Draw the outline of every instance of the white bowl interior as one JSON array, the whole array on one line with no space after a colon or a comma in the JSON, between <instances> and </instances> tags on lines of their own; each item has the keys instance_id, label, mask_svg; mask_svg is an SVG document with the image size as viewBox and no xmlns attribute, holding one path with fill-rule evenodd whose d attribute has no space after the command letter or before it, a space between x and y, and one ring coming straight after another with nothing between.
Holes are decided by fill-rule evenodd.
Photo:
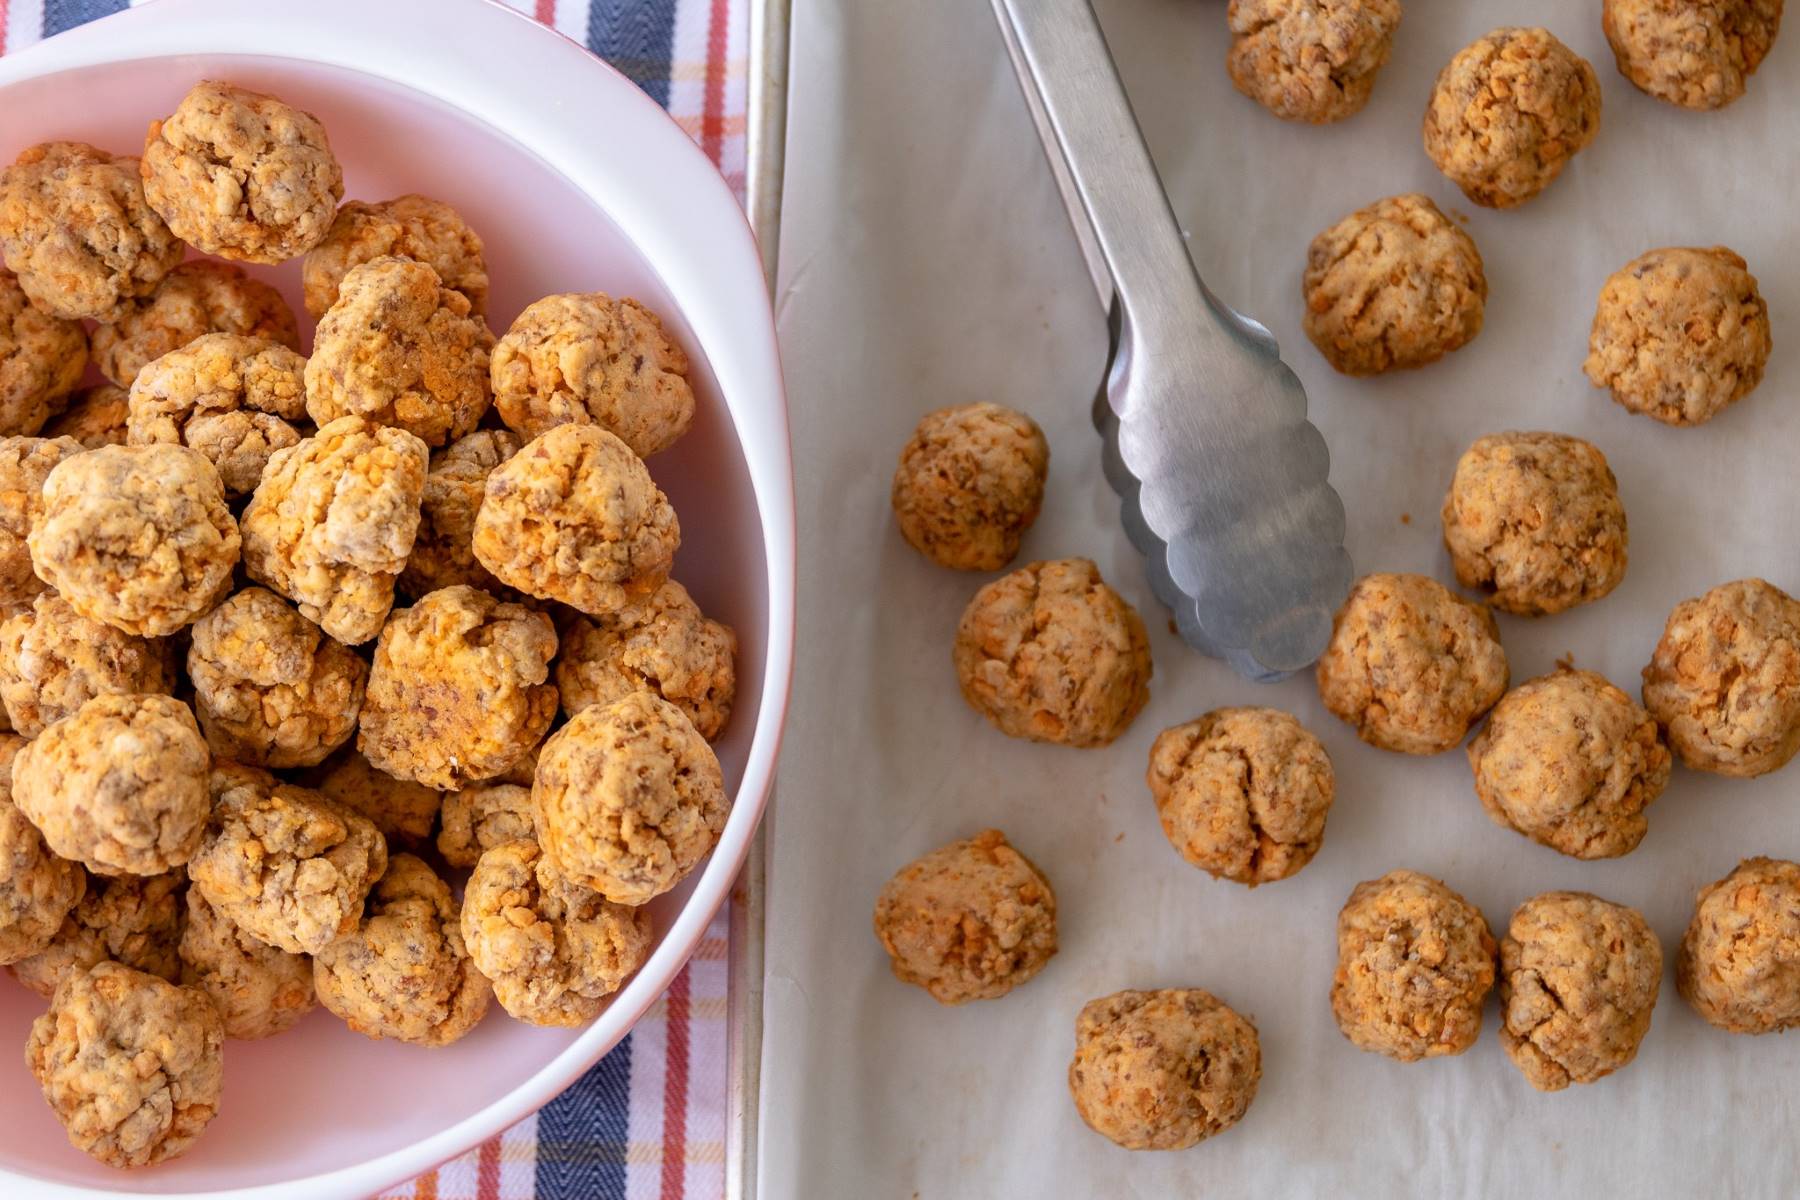
<instances>
[{"instance_id":1,"label":"white bowl interior","mask_svg":"<svg viewBox=\"0 0 1800 1200\"><path fill-rule=\"evenodd\" d=\"M635 296L656 310L690 353L699 413L688 437L649 465L680 514L684 538L675 573L708 613L733 625L740 636L739 707L717 750L733 795L737 793L764 683L769 594L764 544L747 466L712 369L657 273L612 221L556 170L498 132L429 97L351 70L280 59L210 55L152 59L85 68L15 84L0 97L0 154L7 163L26 145L53 139L79 139L122 153L137 153L148 121L169 112L196 79L218 76L278 94L322 118L345 172L346 197L376 200L415 191L452 203L484 238L492 282L489 321L499 334L528 302L548 293L593 290ZM233 1189L300 1179L399 1151L481 1112L566 1051L581 1031L537 1029L511 1020L496 1006L476 1032L452 1047L434 1050L363 1038L321 1009L289 1033L261 1042L227 1042L222 1113L188 1155L154 1169L128 1174L102 1167L71 1147L20 1060L29 1025L46 1005L11 979L0 979L0 1163L17 1174L65 1184L152 1193ZM251 270L280 287L311 334L300 300L298 263ZM651 906L660 930L668 928L698 875ZM590 115L597 140L606 138L605 113Z\"/></svg>"}]
</instances>

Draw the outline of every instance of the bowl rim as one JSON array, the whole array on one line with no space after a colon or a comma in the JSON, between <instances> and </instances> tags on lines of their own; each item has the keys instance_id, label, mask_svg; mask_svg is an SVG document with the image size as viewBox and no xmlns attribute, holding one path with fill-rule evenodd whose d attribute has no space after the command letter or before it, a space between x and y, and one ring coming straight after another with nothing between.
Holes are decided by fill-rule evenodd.
<instances>
[{"instance_id":1,"label":"bowl rim","mask_svg":"<svg viewBox=\"0 0 1800 1200\"><path fill-rule=\"evenodd\" d=\"M468 1117L409 1147L328 1171L268 1184L164 1195L231 1196L254 1200L294 1200L371 1194L456 1157L544 1106L622 1039L687 963L749 854L772 783L793 670L796 570L793 471L775 322L757 243L738 200L707 156L663 109L629 79L583 47L498 0L312 0L301 6L276 0L161 0L100 19L0 58L0 88L65 71L135 60L196 55L254 57L328 65L403 86L487 124L558 170L613 220L661 277L713 369L750 477L764 544L768 607L764 677L751 744L727 825L687 900L649 961L581 1035L533 1076ZM560 106L541 102L547 91L580 92L585 105L605 107L612 115L605 151L556 119ZM17 1172L0 1163L0 1178L42 1197L97 1197L119 1193ZM605 166L623 154L644 165L628 187Z\"/></svg>"}]
</instances>

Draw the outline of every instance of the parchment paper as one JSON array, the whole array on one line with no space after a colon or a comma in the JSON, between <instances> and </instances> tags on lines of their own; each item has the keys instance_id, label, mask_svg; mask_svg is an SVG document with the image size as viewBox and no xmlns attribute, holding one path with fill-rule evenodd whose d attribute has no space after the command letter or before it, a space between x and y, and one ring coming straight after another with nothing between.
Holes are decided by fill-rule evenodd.
<instances>
[{"instance_id":1,"label":"parchment paper","mask_svg":"<svg viewBox=\"0 0 1800 1200\"><path fill-rule=\"evenodd\" d=\"M1250 686L1170 636L1117 522L1086 411L1104 356L1100 317L984 1L798 0L780 303L800 472L802 575L799 676L773 822L761 1194L785 1197L1784 1196L1796 1189L1800 1036L1733 1037L1703 1024L1676 995L1671 968L1638 1061L1604 1082L1547 1096L1532 1091L1500 1051L1492 1000L1482 1038L1467 1055L1406 1066L1351 1048L1328 1011L1335 914L1354 883L1403 865L1442 877L1482 907L1498 935L1519 902L1544 889L1580 888L1645 910L1671 962L1698 888L1753 853L1800 857L1800 767L1747 783L1677 771L1638 850L1622 860L1582 864L1490 824L1475 798L1461 751L1422 761L1369 749L1320 707L1311 678ZM1593 439L1611 458L1631 521L1631 570L1605 602L1535 623L1501 617L1515 681L1547 671L1565 654L1632 691L1672 605L1721 581L1757 573L1800 591L1794 541L1800 486L1794 198L1800 182L1800 30L1787 31L1742 101L1720 114L1689 114L1640 95L1614 70L1594 2L1413 0L1369 109L1347 123L1312 130L1279 123L1229 87L1223 0L1104 0L1101 15L1204 276L1219 294L1269 325L1307 386L1350 516L1349 545L1359 568L1449 575L1436 514L1457 454L1479 434L1507 428L1552 428ZM1022 559L1089 555L1150 621L1156 665L1152 705L1110 750L1078 751L1014 742L991 729L958 698L948 650L961 608L985 578L939 570L903 545L887 507L894 456L924 410L980 398L1021 406L1044 424L1054 449L1047 506ZM1492 285L1485 330L1469 348L1426 370L1361 383L1336 377L1300 333L1299 277L1310 237L1353 207L1415 188L1468 219ZM1721 242L1749 258L1774 316L1776 352L1760 390L1706 428L1670 430L1617 407L1580 372L1595 297L1606 275L1649 247ZM1340 785L1322 853L1298 877L1250 891L1189 868L1162 838L1142 776L1155 733L1215 706L1245 702L1290 708L1329 745ZM1084 1001L1125 987L1205 986L1256 1020L1266 1077L1242 1125L1186 1153L1129 1154L1085 1129L1065 1092L1074 1017ZM1599 69L1606 104L1599 139L1546 194L1519 211L1497 214L1470 206L1421 153L1418 125L1435 73L1460 46L1499 23L1546 24ZM1062 952L1038 978L1005 999L948 1009L893 979L869 925L873 899L888 875L919 852L996 824L1045 869L1060 897Z\"/></svg>"}]
</instances>

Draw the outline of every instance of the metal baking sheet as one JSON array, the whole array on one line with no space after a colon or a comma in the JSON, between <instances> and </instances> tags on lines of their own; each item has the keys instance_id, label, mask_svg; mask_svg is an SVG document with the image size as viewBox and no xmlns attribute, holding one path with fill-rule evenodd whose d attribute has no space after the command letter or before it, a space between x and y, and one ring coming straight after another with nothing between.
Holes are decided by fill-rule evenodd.
<instances>
[{"instance_id":1,"label":"metal baking sheet","mask_svg":"<svg viewBox=\"0 0 1800 1200\"><path fill-rule=\"evenodd\" d=\"M1404 865L1446 878L1502 928L1519 901L1551 887L1584 889L1643 908L1671 960L1698 888L1750 853L1800 857L1795 768L1752 782L1677 772L1638 851L1620 860L1580 864L1493 826L1479 808L1459 752L1419 761L1369 749L1322 709L1309 679L1259 688L1185 649L1166 629L1120 528L1087 412L1106 346L1092 290L986 5L957 0L888 4L797 0L778 311L793 406L802 548L798 680L770 836L760 1177L768 1197L974 1197L1784 1195L1800 1172L1796 1111L1800 1037L1733 1038L1702 1023L1675 994L1671 970L1638 1062L1595 1086L1539 1096L1500 1053L1494 1012L1468 1055L1406 1066L1352 1049L1328 1009L1335 914L1354 883ZM1233 92L1225 72L1224 0L1101 0L1101 15L1205 279L1226 301L1269 324L1307 387L1350 513L1349 546L1359 568L1447 573L1436 516L1456 455L1479 434L1510 428L1551 428L1593 439L1611 458L1631 520L1632 568L1603 603L1537 622L1501 618L1515 679L1543 673L1566 655L1632 689L1673 604L1722 581L1756 573L1800 591L1789 516L1800 507L1796 241L1789 200L1799 187L1800 33L1787 31L1739 104L1716 114L1687 114L1639 94L1614 70L1594 2L1433 0L1411 3L1369 109L1341 126L1284 125ZM1110 750L1073 751L1006 740L958 699L948 651L960 611L983 579L930 567L894 531L886 493L897 449L926 409L980 399L1003 400L1037 416L1053 445L1049 497L1024 557L1090 556L1149 619L1157 668L1150 707ZM1364 382L1335 377L1300 333L1299 278L1311 236L1362 203L1415 189L1466 218L1492 285L1485 330L1471 346L1430 369ZM1321 855L1296 878L1250 891L1188 868L1162 838L1142 777L1154 734L1215 706L1245 702L1287 707L1327 741L1341 784ZM1759 391L1707 427L1674 431L1618 409L1580 374L1595 298L1607 274L1652 246L1725 242L1757 271L1775 323L1775 356ZM1242 1125L1187 1153L1126 1154L1083 1127L1065 1093L1074 1018L1083 1001L1123 987L1203 985L1257 1020L1266 1078ZM1419 123L1435 74L1456 50L1501 21L1547 25L1598 68L1606 106L1598 139L1545 195L1513 213L1474 209L1423 157ZM996 824L1043 867L1060 895L1062 952L1040 976L1006 999L948 1010L891 978L868 918L887 875L917 853Z\"/></svg>"}]
</instances>

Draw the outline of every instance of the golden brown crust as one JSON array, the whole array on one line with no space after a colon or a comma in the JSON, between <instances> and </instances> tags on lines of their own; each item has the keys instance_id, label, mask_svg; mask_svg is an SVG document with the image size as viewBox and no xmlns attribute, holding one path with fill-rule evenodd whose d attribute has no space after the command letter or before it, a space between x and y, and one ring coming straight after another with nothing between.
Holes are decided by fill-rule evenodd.
<instances>
[{"instance_id":1,"label":"golden brown crust","mask_svg":"<svg viewBox=\"0 0 1800 1200\"><path fill-rule=\"evenodd\" d=\"M1779 30L1784 0L1604 0L1601 24L1615 55L1619 72L1645 93L1687 109L1703 111L1724 107L1743 95L1748 81L1770 50Z\"/></svg>"},{"instance_id":2,"label":"golden brown crust","mask_svg":"<svg viewBox=\"0 0 1800 1200\"><path fill-rule=\"evenodd\" d=\"M288 768L315 765L353 735L369 668L353 650L333 640L268 589L251 587L238 592L195 623L187 659L196 710L209 745L219 757L261 767ZM5 626L0 626L0 671L5 666Z\"/></svg>"},{"instance_id":3,"label":"golden brown crust","mask_svg":"<svg viewBox=\"0 0 1800 1200\"><path fill-rule=\"evenodd\" d=\"M680 707L707 740L716 741L728 721L735 694L737 637L730 627L705 617L680 583L670 580L645 602L594 620L576 614L563 623L554 676L564 712L571 716L592 705L610 703L635 690L650 691Z\"/></svg>"},{"instance_id":4,"label":"golden brown crust","mask_svg":"<svg viewBox=\"0 0 1800 1200\"><path fill-rule=\"evenodd\" d=\"M212 774L213 810L200 846L189 863L190 877L211 905L252 936L291 953L314 953L358 924L365 894L387 866L386 843L371 821L315 791L280 783L257 769L223 763Z\"/></svg>"},{"instance_id":5,"label":"golden brown crust","mask_svg":"<svg viewBox=\"0 0 1800 1200\"><path fill-rule=\"evenodd\" d=\"M922 418L900 455L891 488L891 501L902 535L915 549L940 565L955 569L989 571L1003 568L1015 558L1023 535L1034 524L1041 507L1051 451L1039 426L1027 415L990 402L936 410Z\"/></svg>"},{"instance_id":6,"label":"golden brown crust","mask_svg":"<svg viewBox=\"0 0 1800 1200\"><path fill-rule=\"evenodd\" d=\"M129 392L110 383L102 383L72 392L66 410L46 422L41 433L47 439L72 438L88 450L107 445L125 445L128 439Z\"/></svg>"},{"instance_id":7,"label":"golden brown crust","mask_svg":"<svg viewBox=\"0 0 1800 1200\"><path fill-rule=\"evenodd\" d=\"M235 499L253 493L273 452L296 445L311 429L306 420L303 375L305 360L291 348L262 338L217 333L204 335L148 364L137 376L129 395L128 438L132 444L179 444L201 451L218 470L227 497Z\"/></svg>"},{"instance_id":8,"label":"golden brown crust","mask_svg":"<svg viewBox=\"0 0 1800 1200\"><path fill-rule=\"evenodd\" d=\"M398 779L374 767L349 744L321 766L307 782L320 792L371 821L388 840L420 845L428 839L447 794L410 780Z\"/></svg>"},{"instance_id":9,"label":"golden brown crust","mask_svg":"<svg viewBox=\"0 0 1800 1200\"><path fill-rule=\"evenodd\" d=\"M632 298L615 299L603 293L552 295L526 307L494 349L490 374L496 410L506 425L527 441L564 422L593 423L616 435L641 458L669 449L686 431L694 415L695 399L687 378L689 364L685 352L665 331L657 315Z\"/></svg>"},{"instance_id":10,"label":"golden brown crust","mask_svg":"<svg viewBox=\"0 0 1800 1200\"><path fill-rule=\"evenodd\" d=\"M677 707L648 693L637 691L609 705L591 707L576 715L543 745L532 790L538 837L558 870L618 903L640 905L675 886L712 848L724 826L729 805L719 764L710 747Z\"/></svg>"},{"instance_id":11,"label":"golden brown crust","mask_svg":"<svg viewBox=\"0 0 1800 1200\"><path fill-rule=\"evenodd\" d=\"M43 511L28 537L33 566L78 612L131 634L152 637L171 635L212 607L228 589L241 549L237 525L226 505L218 472L203 454L183 446L108 446L69 457L50 472L43 485Z\"/></svg>"},{"instance_id":12,"label":"golden brown crust","mask_svg":"<svg viewBox=\"0 0 1800 1200\"><path fill-rule=\"evenodd\" d=\"M151 295L128 305L114 323L97 328L93 336L94 365L114 384L129 390L142 368L208 334L229 334L262 339L298 352L301 345L295 317L275 288L226 263L198 260L176 266Z\"/></svg>"},{"instance_id":13,"label":"golden brown crust","mask_svg":"<svg viewBox=\"0 0 1800 1200\"><path fill-rule=\"evenodd\" d=\"M313 975L319 1001L354 1031L375 1039L390 1038L425 1046L448 1046L471 1031L487 1011L493 992L465 949L459 908L448 887L425 862L410 854L397 854L370 895L364 917L353 930L321 949L313 959Z\"/></svg>"},{"instance_id":14,"label":"golden brown crust","mask_svg":"<svg viewBox=\"0 0 1800 1200\"><path fill-rule=\"evenodd\" d=\"M325 239L306 253L302 268L305 307L315 318L323 316L336 300L343 277L351 269L376 258L394 256L423 262L436 272L445 286L464 294L477 316L485 311L489 282L481 240L450 205L414 193L378 203L351 200L340 206Z\"/></svg>"},{"instance_id":15,"label":"golden brown crust","mask_svg":"<svg viewBox=\"0 0 1800 1200\"><path fill-rule=\"evenodd\" d=\"M1614 476L1603 453L1587 441L1553 432L1491 434L1478 439L1460 458L1441 512L1444 539L1459 585L1491 593L1491 604L1504 611L1529 616L1551 614L1607 596L1624 577L1628 559L1628 526Z\"/></svg>"},{"instance_id":16,"label":"golden brown crust","mask_svg":"<svg viewBox=\"0 0 1800 1200\"><path fill-rule=\"evenodd\" d=\"M353 646L378 634L393 601L394 582L412 550L428 457L426 444L404 430L375 425L356 417L344 417L328 424L296 446L273 454L241 519L245 565L250 577L295 602L304 616L320 625L330 636Z\"/></svg>"},{"instance_id":17,"label":"golden brown crust","mask_svg":"<svg viewBox=\"0 0 1800 1200\"><path fill-rule=\"evenodd\" d=\"M1780 1032L1800 1023L1800 864L1764 857L1742 860L1731 874L1701 889L1676 962L1676 981L1680 993L1703 1019L1727 1032L1753 1034Z\"/></svg>"},{"instance_id":18,"label":"golden brown crust","mask_svg":"<svg viewBox=\"0 0 1800 1200\"><path fill-rule=\"evenodd\" d=\"M556 713L558 692L546 681L557 644L553 623L546 615L463 585L432 592L407 609L397 610L389 617L376 646L357 742L358 749L376 768L444 791L501 774L542 739Z\"/></svg>"},{"instance_id":19,"label":"golden brown crust","mask_svg":"<svg viewBox=\"0 0 1800 1200\"><path fill-rule=\"evenodd\" d=\"M38 594L30 607L0 623L0 697L13 728L26 737L37 737L48 725L71 715L89 699L106 694L159 694L172 692L176 678L173 648L166 640L137 637L81 615L54 591Z\"/></svg>"},{"instance_id":20,"label":"golden brown crust","mask_svg":"<svg viewBox=\"0 0 1800 1200\"><path fill-rule=\"evenodd\" d=\"M43 483L58 463L83 451L82 445L70 438L8 437L0 440L0 608L13 608L30 603L33 597L49 587L33 570L27 537L43 514Z\"/></svg>"},{"instance_id":21,"label":"golden brown crust","mask_svg":"<svg viewBox=\"0 0 1800 1200\"><path fill-rule=\"evenodd\" d=\"M1332 1009L1343 1035L1360 1049L1384 1054L1404 1062L1465 1052L1479 1036L1483 1000L1495 981L1496 944L1480 911L1440 881L1412 871L1398 869L1378 879L1358 884L1340 913L1337 926L1338 962L1331 992Z\"/></svg>"},{"instance_id":22,"label":"golden brown crust","mask_svg":"<svg viewBox=\"0 0 1800 1200\"><path fill-rule=\"evenodd\" d=\"M1360 377L1429 364L1469 343L1482 329L1488 287L1480 254L1469 235L1448 219L1427 196L1415 193L1386 198L1356 211L1316 236L1310 246L1302 284L1305 334L1338 372Z\"/></svg>"},{"instance_id":23,"label":"golden brown crust","mask_svg":"<svg viewBox=\"0 0 1800 1200\"><path fill-rule=\"evenodd\" d=\"M485 494L474 527L473 546L477 559L502 583L538 598L558 600L590 615L604 615L650 596L666 581L681 537L677 516L641 461L619 438L593 425L564 424L532 440L488 475Z\"/></svg>"},{"instance_id":24,"label":"golden brown crust","mask_svg":"<svg viewBox=\"0 0 1800 1200\"><path fill-rule=\"evenodd\" d=\"M1649 1028L1661 981L1662 953L1655 935L1639 911L1580 892L1547 892L1524 902L1515 912L1501 948L1500 1000L1502 1012L1501 1041L1508 1056L1535 1089L1547 1092L1597 1080L1630 1063Z\"/></svg>"},{"instance_id":25,"label":"golden brown crust","mask_svg":"<svg viewBox=\"0 0 1800 1200\"><path fill-rule=\"evenodd\" d=\"M34 1022L26 1051L27 1064L75 1147L109 1166L125 1168L148 1166L183 1154L217 1113L222 1085L222 1021L204 994L114 963L103 963L69 979L55 994L50 1010Z\"/></svg>"},{"instance_id":26,"label":"golden brown crust","mask_svg":"<svg viewBox=\"0 0 1800 1200\"><path fill-rule=\"evenodd\" d=\"M1136 611L1102 580L1094 563L1083 558L1032 563L980 589L964 611L953 648L953 659L964 700L1008 736L1080 747L1104 747L1123 732L1148 702L1152 667L1146 631Z\"/></svg>"},{"instance_id":27,"label":"golden brown crust","mask_svg":"<svg viewBox=\"0 0 1800 1200\"><path fill-rule=\"evenodd\" d=\"M1477 795L1493 822L1581 860L1615 857L1635 849L1647 829L1645 810L1668 783L1672 759L1651 716L1625 693L1592 671L1562 670L1530 680L1505 695L1467 749Z\"/></svg>"},{"instance_id":28,"label":"golden brown crust","mask_svg":"<svg viewBox=\"0 0 1800 1200\"><path fill-rule=\"evenodd\" d=\"M186 876L180 869L156 875L87 876L77 867L73 868L86 879L85 890L49 942L41 950L12 964L13 975L22 985L49 999L63 980L108 959L177 983L179 976L178 945L183 935Z\"/></svg>"},{"instance_id":29,"label":"golden brown crust","mask_svg":"<svg viewBox=\"0 0 1800 1200\"><path fill-rule=\"evenodd\" d=\"M486 851L512 841L536 839L530 783L484 782L443 794L440 829L436 841L437 849L447 865L458 868L473 868Z\"/></svg>"},{"instance_id":30,"label":"golden brown crust","mask_svg":"<svg viewBox=\"0 0 1800 1200\"><path fill-rule=\"evenodd\" d=\"M292 954L257 940L209 905L198 887L189 887L186 893L187 918L178 949L181 965L179 982L206 993L221 1017L226 1038L257 1039L284 1032L315 1007L312 962L304 955Z\"/></svg>"},{"instance_id":31,"label":"golden brown crust","mask_svg":"<svg viewBox=\"0 0 1800 1200\"><path fill-rule=\"evenodd\" d=\"M55 937L68 915L86 893L86 874L80 866L52 854L40 833L11 799L11 762L25 741L17 736L0 735L0 965L12 964L42 951Z\"/></svg>"},{"instance_id":32,"label":"golden brown crust","mask_svg":"<svg viewBox=\"0 0 1800 1200\"><path fill-rule=\"evenodd\" d=\"M1755 777L1780 768L1800 750L1800 602L1766 581L1752 578L1724 584L1675 606L1643 676L1643 703L1663 729L1669 745L1687 768L1736 777Z\"/></svg>"},{"instance_id":33,"label":"golden brown crust","mask_svg":"<svg viewBox=\"0 0 1800 1200\"><path fill-rule=\"evenodd\" d=\"M1608 389L1617 404L1675 427L1703 424L1754 390L1761 380L1772 346L1767 307L1744 260L1725 246L1706 248L1666 248L1649 251L1612 275L1601 290L1583 369L1595 386Z\"/></svg>"},{"instance_id":34,"label":"golden brown crust","mask_svg":"<svg viewBox=\"0 0 1800 1200\"><path fill-rule=\"evenodd\" d=\"M211 758L190 709L168 695L98 695L50 726L18 754L13 763L13 798L56 853L104 874L156 874L187 862L199 843L208 810L207 774Z\"/></svg>"},{"instance_id":35,"label":"golden brown crust","mask_svg":"<svg viewBox=\"0 0 1800 1200\"><path fill-rule=\"evenodd\" d=\"M1124 991L1086 1003L1076 1021L1076 1050L1069 1072L1069 1086L1078 1112L1089 1127L1123 1147L1135 1150L1176 1150L1188 1148L1237 1124L1253 1102L1262 1074L1259 1036L1253 1024L1207 991L1199 989L1165 989L1154 991Z\"/></svg>"},{"instance_id":36,"label":"golden brown crust","mask_svg":"<svg viewBox=\"0 0 1800 1200\"><path fill-rule=\"evenodd\" d=\"M88 337L79 322L58 318L31 305L15 276L0 268L0 436L36 435L82 378L88 359Z\"/></svg>"},{"instance_id":37,"label":"golden brown crust","mask_svg":"<svg viewBox=\"0 0 1800 1200\"><path fill-rule=\"evenodd\" d=\"M137 158L117 157L84 143L55 142L36 145L21 153L13 166L0 171L0 256L34 306L51 316L73 321L91 318L104 323L118 318L130 301L149 294L182 259L186 249L146 202Z\"/></svg>"},{"instance_id":38,"label":"golden brown crust","mask_svg":"<svg viewBox=\"0 0 1800 1200\"><path fill-rule=\"evenodd\" d=\"M489 473L519 450L521 442L507 430L477 430L432 453L423 487L419 526L413 549L400 578L398 587L411 596L420 597L439 588L462 584L496 593L503 587L475 557L472 535Z\"/></svg>"},{"instance_id":39,"label":"golden brown crust","mask_svg":"<svg viewBox=\"0 0 1800 1200\"><path fill-rule=\"evenodd\" d=\"M1382 749L1417 755L1436 754L1454 747L1506 690L1509 669L1491 612L1460 598L1434 580L1418 575L1372 574L1358 580L1335 618L1332 638L1315 674L1321 697L1328 710L1354 727L1363 740Z\"/></svg>"},{"instance_id":40,"label":"golden brown crust","mask_svg":"<svg viewBox=\"0 0 1800 1200\"><path fill-rule=\"evenodd\" d=\"M237 260L273 264L301 255L325 238L342 194L342 175L322 125L315 117L269 96L218 81L203 81L193 87L170 116L149 125L141 168L145 197L174 233L203 252Z\"/></svg>"},{"instance_id":41,"label":"golden brown crust","mask_svg":"<svg viewBox=\"0 0 1800 1200\"><path fill-rule=\"evenodd\" d=\"M1317 124L1339 121L1361 110L1371 95L1377 73L1387 62L1402 13L1400 0L1231 0L1226 16L1233 40L1227 59L1228 74L1239 91L1283 119Z\"/></svg>"},{"instance_id":42,"label":"golden brown crust","mask_svg":"<svg viewBox=\"0 0 1800 1200\"><path fill-rule=\"evenodd\" d=\"M932 850L899 870L880 891L874 910L874 931L890 957L895 977L925 989L940 1003L951 1005L1002 996L1035 976L1057 951L1056 898L1047 878L1024 856L1010 845L1001 831L990 829Z\"/></svg>"},{"instance_id":43,"label":"golden brown crust","mask_svg":"<svg viewBox=\"0 0 1800 1200\"><path fill-rule=\"evenodd\" d=\"M649 957L653 933L648 911L618 904L562 874L531 838L505 842L483 853L467 885L461 918L462 936L475 963L492 982L496 998L514 1018L538 1025L574 1026L592 1019L605 1007L605 1001Z\"/></svg>"},{"instance_id":44,"label":"golden brown crust","mask_svg":"<svg viewBox=\"0 0 1800 1200\"><path fill-rule=\"evenodd\" d=\"M349 414L410 431L434 447L472 432L490 404L488 373L493 337L482 318L472 314L468 297L445 286L429 265L390 255L353 267L340 282L337 300L319 321L305 373L307 411L319 426Z\"/></svg>"},{"instance_id":45,"label":"golden brown crust","mask_svg":"<svg viewBox=\"0 0 1800 1200\"><path fill-rule=\"evenodd\" d=\"M1323 745L1290 714L1270 708L1241 707L1212 710L1194 721L1162 731L1151 747L1147 780L1166 837L1187 861L1217 878L1227 878L1251 887L1289 877L1304 867L1320 849L1335 791L1334 769Z\"/></svg>"},{"instance_id":46,"label":"golden brown crust","mask_svg":"<svg viewBox=\"0 0 1800 1200\"><path fill-rule=\"evenodd\" d=\"M1424 118L1423 135L1426 154L1475 204L1507 209L1527 202L1554 181L1574 155L1591 143L1600 126L1601 94L1594 68L1544 28L1497 28L1458 52L1440 73Z\"/></svg>"}]
</instances>

